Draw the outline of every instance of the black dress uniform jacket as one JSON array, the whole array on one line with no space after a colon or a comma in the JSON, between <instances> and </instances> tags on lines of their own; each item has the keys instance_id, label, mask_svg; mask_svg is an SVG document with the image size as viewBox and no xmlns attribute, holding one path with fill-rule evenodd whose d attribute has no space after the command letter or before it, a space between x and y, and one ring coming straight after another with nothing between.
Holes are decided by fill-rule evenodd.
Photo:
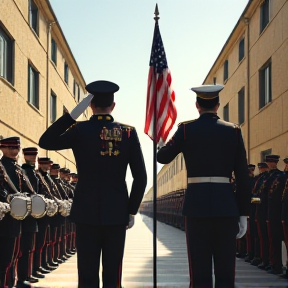
<instances>
[{"instance_id":1,"label":"black dress uniform jacket","mask_svg":"<svg viewBox=\"0 0 288 288\"><path fill-rule=\"evenodd\" d=\"M202 183L188 184L185 196L183 211L183 215L191 217L233 217L249 215L251 192L247 166L246 153L242 137L241 131L237 125L219 119L217 115L213 113L204 113L197 120L185 122L179 125L178 129L170 141L158 151L157 158L158 162L165 164L171 162L179 153L183 152L187 170L187 177L194 177L215 176L231 178L233 170L237 182L236 189L236 193L233 192L233 185L229 183Z\"/></svg>"},{"instance_id":2,"label":"black dress uniform jacket","mask_svg":"<svg viewBox=\"0 0 288 288\"><path fill-rule=\"evenodd\" d=\"M137 134L135 129L122 129L122 141L118 142L120 154L116 156L101 155L101 134L104 127L111 130L114 128L121 128L123 125L114 121L111 115L99 117L96 115L92 116L89 121L78 122L71 127L76 122L69 114L65 114L52 124L41 137L39 141L39 146L45 149L50 150L72 149L75 157L78 175L78 182L75 189L75 193L71 213L72 222L96 225L126 225L128 222L129 214L136 214L144 194L147 178L145 166ZM128 163L134 179L133 181L132 188L129 198L125 180Z\"/></svg>"}]
</instances>

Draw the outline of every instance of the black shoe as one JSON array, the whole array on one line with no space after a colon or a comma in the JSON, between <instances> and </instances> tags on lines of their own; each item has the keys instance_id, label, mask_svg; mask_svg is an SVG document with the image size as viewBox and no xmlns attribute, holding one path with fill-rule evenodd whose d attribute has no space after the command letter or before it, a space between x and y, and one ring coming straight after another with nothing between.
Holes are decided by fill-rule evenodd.
<instances>
[{"instance_id":1,"label":"black shoe","mask_svg":"<svg viewBox=\"0 0 288 288\"><path fill-rule=\"evenodd\" d=\"M56 261L58 264L63 264L65 261L61 259L57 258Z\"/></svg>"},{"instance_id":2,"label":"black shoe","mask_svg":"<svg viewBox=\"0 0 288 288\"><path fill-rule=\"evenodd\" d=\"M267 273L271 274L275 274L275 275L279 274L283 274L283 272L282 268L276 268L278 269L274 268L269 269L271 270L267 270Z\"/></svg>"},{"instance_id":3,"label":"black shoe","mask_svg":"<svg viewBox=\"0 0 288 288\"><path fill-rule=\"evenodd\" d=\"M268 265L263 269L267 271L268 271L274 268L270 265Z\"/></svg>"},{"instance_id":4,"label":"black shoe","mask_svg":"<svg viewBox=\"0 0 288 288\"><path fill-rule=\"evenodd\" d=\"M71 250L67 250L66 254L70 255L68 254L73 255L75 255L73 254L77 253Z\"/></svg>"},{"instance_id":5,"label":"black shoe","mask_svg":"<svg viewBox=\"0 0 288 288\"><path fill-rule=\"evenodd\" d=\"M49 262L48 261L48 265L53 268L56 267L54 268L58 268L59 264L53 261Z\"/></svg>"},{"instance_id":6,"label":"black shoe","mask_svg":"<svg viewBox=\"0 0 288 288\"><path fill-rule=\"evenodd\" d=\"M239 258L244 258L246 256L244 254L240 253L236 253L236 257Z\"/></svg>"},{"instance_id":7,"label":"black shoe","mask_svg":"<svg viewBox=\"0 0 288 288\"><path fill-rule=\"evenodd\" d=\"M47 274L51 272L51 270L46 269L42 267L39 267L38 271L42 273L43 274Z\"/></svg>"},{"instance_id":8,"label":"black shoe","mask_svg":"<svg viewBox=\"0 0 288 288\"><path fill-rule=\"evenodd\" d=\"M68 258L67 259L73 256L72 254L68 254L67 252L62 256L64 257Z\"/></svg>"},{"instance_id":9,"label":"black shoe","mask_svg":"<svg viewBox=\"0 0 288 288\"><path fill-rule=\"evenodd\" d=\"M45 270L52 271L56 269L56 267L53 267L47 264L43 267ZM41 272L41 271L40 270L40 272Z\"/></svg>"},{"instance_id":10,"label":"black shoe","mask_svg":"<svg viewBox=\"0 0 288 288\"><path fill-rule=\"evenodd\" d=\"M287 272L279 275L278 276L285 279L288 279L288 275Z\"/></svg>"},{"instance_id":11,"label":"black shoe","mask_svg":"<svg viewBox=\"0 0 288 288\"><path fill-rule=\"evenodd\" d=\"M29 277L25 280L31 283L36 283L40 281L38 279L33 277L34 276L31 276Z\"/></svg>"},{"instance_id":12,"label":"black shoe","mask_svg":"<svg viewBox=\"0 0 288 288\"><path fill-rule=\"evenodd\" d=\"M14 287L19 288L32 288L32 287L28 282L24 281L25 282L21 281L18 280L16 286Z\"/></svg>"},{"instance_id":13,"label":"black shoe","mask_svg":"<svg viewBox=\"0 0 288 288\"><path fill-rule=\"evenodd\" d=\"M72 248L71 251L76 253L77 252L76 248Z\"/></svg>"},{"instance_id":14,"label":"black shoe","mask_svg":"<svg viewBox=\"0 0 288 288\"><path fill-rule=\"evenodd\" d=\"M42 274L36 271L32 273L32 276L35 278L39 278L40 279L45 278L45 275Z\"/></svg>"},{"instance_id":15,"label":"black shoe","mask_svg":"<svg viewBox=\"0 0 288 288\"><path fill-rule=\"evenodd\" d=\"M259 258L256 258L252 259L251 263L250 261L251 265L256 266L257 266L262 263L261 259Z\"/></svg>"}]
</instances>

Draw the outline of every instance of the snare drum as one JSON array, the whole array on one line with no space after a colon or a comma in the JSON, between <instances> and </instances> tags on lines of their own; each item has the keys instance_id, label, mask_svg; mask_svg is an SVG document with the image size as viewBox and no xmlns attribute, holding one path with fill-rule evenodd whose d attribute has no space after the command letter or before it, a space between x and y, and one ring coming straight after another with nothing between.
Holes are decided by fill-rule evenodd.
<instances>
[{"instance_id":1,"label":"snare drum","mask_svg":"<svg viewBox=\"0 0 288 288\"><path fill-rule=\"evenodd\" d=\"M53 200L49 199L46 199L47 203L47 216L52 217L58 212L58 207L57 203Z\"/></svg>"},{"instance_id":2,"label":"snare drum","mask_svg":"<svg viewBox=\"0 0 288 288\"><path fill-rule=\"evenodd\" d=\"M12 194L12 199L10 202L10 213L13 218L17 220L22 220L26 218L29 214L31 211L31 199L28 197L23 195L19 196L13 196Z\"/></svg>"},{"instance_id":3,"label":"snare drum","mask_svg":"<svg viewBox=\"0 0 288 288\"><path fill-rule=\"evenodd\" d=\"M45 216L47 212L48 205L47 204L47 199L45 199L44 195L39 194L35 194L31 196L31 216L35 218L41 218Z\"/></svg>"},{"instance_id":4,"label":"snare drum","mask_svg":"<svg viewBox=\"0 0 288 288\"><path fill-rule=\"evenodd\" d=\"M67 200L62 200L59 204L59 213L64 217L66 217L70 215L71 205L71 203Z\"/></svg>"}]
</instances>

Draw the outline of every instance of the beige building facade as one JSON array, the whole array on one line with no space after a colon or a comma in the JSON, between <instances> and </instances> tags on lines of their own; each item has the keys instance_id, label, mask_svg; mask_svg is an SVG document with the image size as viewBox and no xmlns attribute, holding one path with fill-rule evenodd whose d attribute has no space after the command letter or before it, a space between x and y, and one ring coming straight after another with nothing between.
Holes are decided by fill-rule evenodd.
<instances>
[{"instance_id":1,"label":"beige building facade","mask_svg":"<svg viewBox=\"0 0 288 288\"><path fill-rule=\"evenodd\" d=\"M219 116L231 122L240 124L248 156L248 162L255 164L264 160L266 154L280 154L279 169L284 169L283 158L288 155L288 0L251 0L247 5L240 18L206 77L203 84L213 84L214 81L225 84L225 88L220 95L220 101Z\"/></svg>"},{"instance_id":2,"label":"beige building facade","mask_svg":"<svg viewBox=\"0 0 288 288\"><path fill-rule=\"evenodd\" d=\"M48 0L6 0L0 2L0 137L21 136L21 147L38 146L38 142L41 135L53 122L63 114L66 109L70 111L83 97L85 93L85 81L71 51L51 6ZM40 149L39 156L48 156L56 163L75 171L75 161L71 150L51 151ZM90 116L91 112L87 109L78 120L85 120ZM23 163L23 157L21 152L19 162Z\"/></svg>"}]
</instances>

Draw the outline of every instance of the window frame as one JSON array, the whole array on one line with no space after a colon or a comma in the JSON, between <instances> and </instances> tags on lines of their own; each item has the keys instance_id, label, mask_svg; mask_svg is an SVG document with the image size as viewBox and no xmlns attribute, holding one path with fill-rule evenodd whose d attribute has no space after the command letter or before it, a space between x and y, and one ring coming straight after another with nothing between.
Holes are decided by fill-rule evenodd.
<instances>
[{"instance_id":1,"label":"window frame","mask_svg":"<svg viewBox=\"0 0 288 288\"><path fill-rule=\"evenodd\" d=\"M0 21L0 38L3 39L3 54L2 54L1 49L1 42L0 45L0 60L2 55L3 56L3 61L2 65L0 62L0 66L3 68L0 67L0 77L2 77L7 80L7 81L13 85L14 85L14 40L9 34L5 28Z\"/></svg>"},{"instance_id":2,"label":"window frame","mask_svg":"<svg viewBox=\"0 0 288 288\"><path fill-rule=\"evenodd\" d=\"M241 125L245 122L245 87L246 86L242 87L238 93L238 124ZM241 102L241 99L243 101ZM242 111L241 109L243 107ZM242 103L243 103L244 104L240 104ZM241 107L239 106L243 106Z\"/></svg>"},{"instance_id":3,"label":"window frame","mask_svg":"<svg viewBox=\"0 0 288 288\"><path fill-rule=\"evenodd\" d=\"M245 55L245 37L243 37L239 42L239 47L238 45L239 50L237 51L239 51L238 56L238 62L240 62L244 59ZM243 50L241 50L242 48ZM240 52L242 51L242 53Z\"/></svg>"},{"instance_id":4,"label":"window frame","mask_svg":"<svg viewBox=\"0 0 288 288\"><path fill-rule=\"evenodd\" d=\"M66 61L64 63L64 80L67 85L68 85L69 79L69 67Z\"/></svg>"},{"instance_id":5,"label":"window frame","mask_svg":"<svg viewBox=\"0 0 288 288\"><path fill-rule=\"evenodd\" d=\"M39 11L38 7L35 3L34 0L29 0L29 11L28 9L29 17L29 24L30 26L37 35L39 36ZM33 14L34 11L34 14L36 10L36 15Z\"/></svg>"},{"instance_id":6,"label":"window frame","mask_svg":"<svg viewBox=\"0 0 288 288\"><path fill-rule=\"evenodd\" d=\"M270 58L259 70L259 110L261 109L271 102L272 102L272 63ZM267 89L267 81L269 85L268 86L268 92ZM269 71L269 73L267 76L267 71ZM264 93L264 98L263 96Z\"/></svg>"},{"instance_id":7,"label":"window frame","mask_svg":"<svg viewBox=\"0 0 288 288\"><path fill-rule=\"evenodd\" d=\"M51 38L51 59L54 64L57 65L57 44L55 40L53 39L55 38Z\"/></svg>"},{"instance_id":8,"label":"window frame","mask_svg":"<svg viewBox=\"0 0 288 288\"><path fill-rule=\"evenodd\" d=\"M57 115L57 96L51 89L50 98L50 122L52 123L56 121Z\"/></svg>"},{"instance_id":9,"label":"window frame","mask_svg":"<svg viewBox=\"0 0 288 288\"><path fill-rule=\"evenodd\" d=\"M229 68L228 70L229 62L227 58L224 63L223 72L223 82L227 81L229 77Z\"/></svg>"},{"instance_id":10,"label":"window frame","mask_svg":"<svg viewBox=\"0 0 288 288\"><path fill-rule=\"evenodd\" d=\"M270 0L264 0L260 7L260 34L262 33L269 23L270 21Z\"/></svg>"},{"instance_id":11,"label":"window frame","mask_svg":"<svg viewBox=\"0 0 288 288\"><path fill-rule=\"evenodd\" d=\"M29 61L28 66L28 100L27 98L28 103L29 103L39 110L39 73L31 63ZM31 91L31 84L35 87L33 87L35 95L30 96L32 95L30 93ZM31 72L33 72L33 75L34 83L31 83Z\"/></svg>"}]
</instances>

